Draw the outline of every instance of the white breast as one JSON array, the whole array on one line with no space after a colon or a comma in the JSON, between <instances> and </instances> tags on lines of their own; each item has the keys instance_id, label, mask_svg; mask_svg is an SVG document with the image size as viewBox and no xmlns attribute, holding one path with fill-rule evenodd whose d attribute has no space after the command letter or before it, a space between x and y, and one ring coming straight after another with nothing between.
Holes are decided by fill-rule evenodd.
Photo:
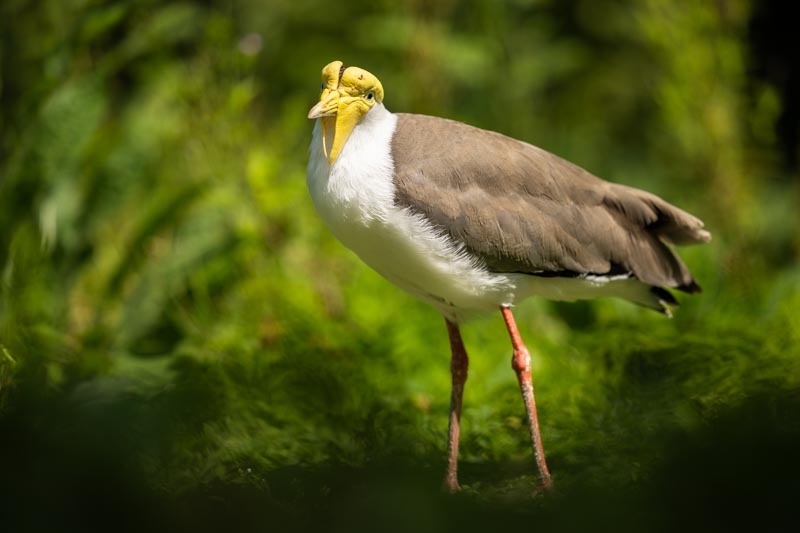
<instances>
[{"instance_id":1,"label":"white breast","mask_svg":"<svg viewBox=\"0 0 800 533\"><path fill-rule=\"evenodd\" d=\"M335 236L370 266L391 282L420 299L433 305L449 318L457 320L472 312L496 310L500 304L513 304L515 288L514 279L519 276L490 273L448 238L437 231L421 216L395 205L394 168L391 153L391 139L398 119L378 103L357 125L333 166L329 165L322 151L321 128L318 121L314 130L307 176L307 182L314 204L320 215Z\"/></svg>"}]
</instances>

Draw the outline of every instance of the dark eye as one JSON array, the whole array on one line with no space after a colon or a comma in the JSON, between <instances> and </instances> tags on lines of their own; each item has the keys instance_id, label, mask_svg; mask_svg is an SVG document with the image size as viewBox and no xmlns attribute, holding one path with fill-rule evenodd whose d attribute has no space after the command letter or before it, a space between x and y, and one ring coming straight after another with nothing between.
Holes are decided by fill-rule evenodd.
<instances>
[{"instance_id":1,"label":"dark eye","mask_svg":"<svg viewBox=\"0 0 800 533\"><path fill-rule=\"evenodd\" d=\"M320 90L324 90L325 86L324 82L320 84Z\"/></svg>"},{"instance_id":2,"label":"dark eye","mask_svg":"<svg viewBox=\"0 0 800 533\"><path fill-rule=\"evenodd\" d=\"M367 100L372 100L374 98L374 94L371 92L369 93L366 95Z\"/></svg>"}]
</instances>

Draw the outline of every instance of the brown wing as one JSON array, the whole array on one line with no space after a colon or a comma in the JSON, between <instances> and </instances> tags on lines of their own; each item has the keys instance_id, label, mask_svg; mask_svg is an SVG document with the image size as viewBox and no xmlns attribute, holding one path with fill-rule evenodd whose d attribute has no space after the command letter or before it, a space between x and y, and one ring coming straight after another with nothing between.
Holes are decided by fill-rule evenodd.
<instances>
[{"instance_id":1,"label":"brown wing","mask_svg":"<svg viewBox=\"0 0 800 533\"><path fill-rule=\"evenodd\" d=\"M699 289L687 268L665 243L684 244L707 242L710 238L699 219L644 191L607 182L544 150L499 134L441 118L399 113L392 145L395 167L396 203L422 214L479 257L494 271L552 275L609 274L630 273L647 284L693 292Z\"/></svg>"}]
</instances>

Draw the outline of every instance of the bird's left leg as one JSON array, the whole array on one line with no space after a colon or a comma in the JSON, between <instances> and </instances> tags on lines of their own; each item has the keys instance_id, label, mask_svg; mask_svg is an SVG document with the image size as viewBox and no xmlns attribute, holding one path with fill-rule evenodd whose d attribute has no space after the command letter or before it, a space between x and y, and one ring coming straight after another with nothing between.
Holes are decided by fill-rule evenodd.
<instances>
[{"instance_id":1,"label":"bird's left leg","mask_svg":"<svg viewBox=\"0 0 800 533\"><path fill-rule=\"evenodd\" d=\"M522 340L510 308L502 305L501 310L513 346L512 367L516 372L526 409L527 419L540 486L546 491L553 485L545 459L539 427L533 388L530 363L530 354Z\"/></svg>"},{"instance_id":2,"label":"bird's left leg","mask_svg":"<svg viewBox=\"0 0 800 533\"><path fill-rule=\"evenodd\" d=\"M458 324L445 318L449 336L451 351L451 366L452 386L448 435L447 458L448 465L443 487L451 493L460 490L457 477L458 457L460 430L460 419L462 407L462 398L468 370L468 357L461 336Z\"/></svg>"}]
</instances>

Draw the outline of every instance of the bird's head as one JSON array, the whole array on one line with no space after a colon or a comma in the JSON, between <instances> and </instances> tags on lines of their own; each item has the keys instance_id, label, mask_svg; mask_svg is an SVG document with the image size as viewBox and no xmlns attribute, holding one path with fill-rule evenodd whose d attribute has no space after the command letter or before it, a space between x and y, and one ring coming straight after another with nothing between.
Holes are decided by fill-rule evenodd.
<instances>
[{"instance_id":1,"label":"bird's head","mask_svg":"<svg viewBox=\"0 0 800 533\"><path fill-rule=\"evenodd\" d=\"M323 150L331 165L337 159L351 132L369 110L377 103L381 103L384 95L381 83L374 75L358 67L345 67L341 61L334 61L325 66L322 71L321 93L319 101L308 113L308 119L320 118L323 140Z\"/></svg>"}]
</instances>

